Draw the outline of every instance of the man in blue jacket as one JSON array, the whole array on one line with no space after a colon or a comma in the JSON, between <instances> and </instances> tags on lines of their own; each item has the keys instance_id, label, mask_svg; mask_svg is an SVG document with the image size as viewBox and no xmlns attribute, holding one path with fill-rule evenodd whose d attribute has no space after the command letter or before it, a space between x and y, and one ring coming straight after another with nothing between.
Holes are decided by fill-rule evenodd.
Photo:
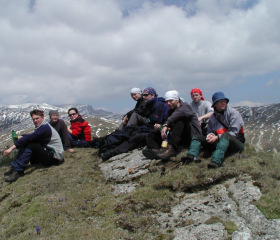
<instances>
[{"instance_id":1,"label":"man in blue jacket","mask_svg":"<svg viewBox=\"0 0 280 240\"><path fill-rule=\"evenodd\" d=\"M33 133L24 135L16 141L16 143L2 153L4 156L8 156L14 149L18 148L19 152L15 160L11 163L11 167L9 171L5 172L4 175L9 177L4 178L6 182L14 182L20 177L24 175L24 171L26 167L29 162L34 163L38 163L42 164L46 166L57 165L63 162L63 146L59 135L55 129L49 124L43 124L44 118L44 111L35 109L30 112L30 115L33 121L35 127L35 131Z\"/></svg>"},{"instance_id":2,"label":"man in blue jacket","mask_svg":"<svg viewBox=\"0 0 280 240\"><path fill-rule=\"evenodd\" d=\"M108 135L104 142L107 142L117 134L120 135L126 135L125 138L118 142L114 142L114 148L112 149L107 145L108 148L102 146L99 149L99 154L103 161L105 161L114 156L119 154L124 153L145 145L146 134L153 130L155 124L162 124L166 118L168 110L167 106L164 99L158 96L155 89L150 87L144 89L142 94L144 103L140 105L137 112L133 112L128 122L126 127L120 132L116 132ZM101 150L105 149L105 151Z\"/></svg>"}]
</instances>

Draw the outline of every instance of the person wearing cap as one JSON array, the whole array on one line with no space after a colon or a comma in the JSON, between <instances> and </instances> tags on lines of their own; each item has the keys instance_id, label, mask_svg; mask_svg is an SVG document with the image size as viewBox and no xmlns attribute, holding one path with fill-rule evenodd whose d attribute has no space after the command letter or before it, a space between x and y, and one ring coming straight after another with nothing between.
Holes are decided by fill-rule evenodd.
<instances>
[{"instance_id":1,"label":"person wearing cap","mask_svg":"<svg viewBox=\"0 0 280 240\"><path fill-rule=\"evenodd\" d=\"M71 146L72 147L79 147L86 148L91 147L92 143L91 142L92 139L91 134L91 128L87 121L85 121L79 113L77 108L73 107L68 110L68 117L69 115L71 125L67 128L69 138Z\"/></svg>"},{"instance_id":2,"label":"person wearing cap","mask_svg":"<svg viewBox=\"0 0 280 240\"><path fill-rule=\"evenodd\" d=\"M24 135L13 144L10 148L6 149L3 153L4 156L8 156L14 149L19 149L18 153L15 159L12 161L10 169L4 173L6 183L7 182L14 182L20 177L24 176L24 172L29 162L32 164L36 164L38 163L47 166L58 165L64 161L63 156L64 151L63 147L62 142L59 135L55 129L48 123L44 124L44 110L34 109L30 113L35 129L33 133Z\"/></svg>"},{"instance_id":3,"label":"person wearing cap","mask_svg":"<svg viewBox=\"0 0 280 240\"><path fill-rule=\"evenodd\" d=\"M212 97L212 107L214 108L214 112L210 118L208 123L207 132L207 136L194 136L191 142L189 150L186 157L182 157L182 161L185 163L196 162L200 162L199 153L202 146L209 151L213 152L210 163L208 164L208 168L217 168L221 166L224 158L226 154L231 154L243 151L244 147L245 140L244 133L244 123L241 114L235 109L228 106L229 99L225 95L223 92L215 92Z\"/></svg>"},{"instance_id":4,"label":"person wearing cap","mask_svg":"<svg viewBox=\"0 0 280 240\"><path fill-rule=\"evenodd\" d=\"M67 127L64 121L65 120L60 119L58 110L50 110L49 113L50 120L49 124L57 131L62 141L63 146L65 151L71 152L75 152L74 151L71 147L68 135Z\"/></svg>"},{"instance_id":5,"label":"person wearing cap","mask_svg":"<svg viewBox=\"0 0 280 240\"><path fill-rule=\"evenodd\" d=\"M138 112L138 110L143 101L142 92L140 88L133 88L130 90L130 94L133 100L135 100L137 102L134 108L130 111L123 117L122 122L119 127L119 130L122 130L127 124L131 116L134 112Z\"/></svg>"},{"instance_id":6,"label":"person wearing cap","mask_svg":"<svg viewBox=\"0 0 280 240\"><path fill-rule=\"evenodd\" d=\"M144 89L142 94L143 98L143 104L140 105L137 111L133 112L125 128L123 128L121 132L116 131L104 139L103 142L112 142L107 140L111 137L114 139L119 138L123 135L122 140L117 142L118 143L113 142L114 147L110 150L110 146L101 144L99 150L99 154L103 161L105 161L116 155L130 151L139 147L145 145L146 134L153 130L155 124L163 124L166 117L168 111L168 107L166 106L164 98L158 97L156 90L152 86Z\"/></svg>"},{"instance_id":7,"label":"person wearing cap","mask_svg":"<svg viewBox=\"0 0 280 240\"><path fill-rule=\"evenodd\" d=\"M169 109L167 116L167 118L163 124L154 124L154 131L150 132L146 137L147 149L144 149L142 152L145 157L149 159L157 159L168 160L170 157L175 156L180 152L182 147L187 147L190 143L193 135L201 134L201 130L196 113L188 103L182 101L177 90L173 90L166 92L165 97L166 104ZM168 146L165 148L160 148L162 141L167 138L168 133Z\"/></svg>"},{"instance_id":8,"label":"person wearing cap","mask_svg":"<svg viewBox=\"0 0 280 240\"><path fill-rule=\"evenodd\" d=\"M205 100L203 96L202 91L198 88L193 88L190 93L191 95L192 101L190 104L197 114L200 125L202 130L202 133L205 137L207 132L207 127L208 121L211 116L213 113L213 109L210 102Z\"/></svg>"}]
</instances>

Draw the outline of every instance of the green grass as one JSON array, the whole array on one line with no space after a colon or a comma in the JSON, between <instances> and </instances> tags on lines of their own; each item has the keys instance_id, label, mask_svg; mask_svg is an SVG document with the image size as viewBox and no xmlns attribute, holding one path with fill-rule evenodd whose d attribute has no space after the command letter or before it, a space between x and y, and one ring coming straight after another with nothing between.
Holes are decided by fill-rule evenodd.
<instances>
[{"instance_id":1,"label":"green grass","mask_svg":"<svg viewBox=\"0 0 280 240\"><path fill-rule=\"evenodd\" d=\"M153 216L157 211L169 213L173 205L178 204L178 198L174 195L182 192L182 197L190 192L196 192L241 174L248 174L253 177L254 185L259 186L264 196L255 204L268 218L280 218L280 190L279 186L280 172L280 155L261 152L247 145L244 153L226 158L225 162L223 167L215 170L206 169L209 159L202 159L202 163L197 164L183 165L177 162L172 162L165 164L165 174L161 174L163 165L155 165L150 167L150 172L136 180L140 186L133 192L126 194L114 195L112 187L104 178L99 168L100 160L96 155L96 149L76 149L76 154L65 153L65 162L61 165L48 168L31 166L27 170L25 176L10 184L4 182L3 176L0 185L0 205L1 233L2 239L172 239L173 229L160 230L159 224ZM224 225L230 235L236 229L236 225L232 222L225 222L215 219ZM1 177L8 168L11 158L5 158L0 165L0 171ZM41 232L38 236L36 226L40 226ZM179 160L178 156L174 161Z\"/></svg>"}]
</instances>

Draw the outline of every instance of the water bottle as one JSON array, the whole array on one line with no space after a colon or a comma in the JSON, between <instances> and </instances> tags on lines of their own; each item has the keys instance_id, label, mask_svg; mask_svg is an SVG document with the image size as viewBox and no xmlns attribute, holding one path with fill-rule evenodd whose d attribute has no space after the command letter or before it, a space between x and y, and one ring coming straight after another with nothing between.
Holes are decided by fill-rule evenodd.
<instances>
[{"instance_id":1,"label":"water bottle","mask_svg":"<svg viewBox=\"0 0 280 240\"><path fill-rule=\"evenodd\" d=\"M10 135L12 135L12 139L14 143L18 140L18 136L14 130L12 130L12 134Z\"/></svg>"},{"instance_id":2,"label":"water bottle","mask_svg":"<svg viewBox=\"0 0 280 240\"><path fill-rule=\"evenodd\" d=\"M166 137L162 142L161 147L163 148L167 148L168 144L168 137L169 131L168 129L166 133Z\"/></svg>"}]
</instances>

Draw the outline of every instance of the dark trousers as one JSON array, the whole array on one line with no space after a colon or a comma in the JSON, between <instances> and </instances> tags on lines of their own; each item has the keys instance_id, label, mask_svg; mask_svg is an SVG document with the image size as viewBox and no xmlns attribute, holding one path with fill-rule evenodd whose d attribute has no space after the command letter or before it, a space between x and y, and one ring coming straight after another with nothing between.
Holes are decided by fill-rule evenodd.
<instances>
[{"instance_id":1,"label":"dark trousers","mask_svg":"<svg viewBox=\"0 0 280 240\"><path fill-rule=\"evenodd\" d=\"M190 155L197 157L199 154L201 148L201 144L206 150L213 152L212 156L211 161L216 163L221 166L223 160L225 156L225 154L232 154L238 152L240 152L244 150L244 144L235 137L227 133L225 133L221 135L221 137L216 143L212 144L208 143L205 136L197 135L193 137L188 153Z\"/></svg>"},{"instance_id":2,"label":"dark trousers","mask_svg":"<svg viewBox=\"0 0 280 240\"><path fill-rule=\"evenodd\" d=\"M132 150L140 147L145 146L146 142L146 133L137 133L128 140L123 142L119 145L113 149L114 154L117 155L123 153L125 153Z\"/></svg>"},{"instance_id":3,"label":"dark trousers","mask_svg":"<svg viewBox=\"0 0 280 240\"><path fill-rule=\"evenodd\" d=\"M71 147L75 147L86 148L90 147L90 143L82 139L78 139L78 138L69 133L68 135L70 142Z\"/></svg>"},{"instance_id":4,"label":"dark trousers","mask_svg":"<svg viewBox=\"0 0 280 240\"><path fill-rule=\"evenodd\" d=\"M190 144L191 138L191 129L190 125L185 123L183 120L179 120L174 124L169 132L168 139L168 144L172 145L172 146L175 150L179 152L180 151L182 147L186 147ZM162 132L153 130L147 135L146 139L147 147L150 149L159 149L163 140L161 137L161 133Z\"/></svg>"},{"instance_id":5,"label":"dark trousers","mask_svg":"<svg viewBox=\"0 0 280 240\"><path fill-rule=\"evenodd\" d=\"M24 171L24 170L29 162L33 164L39 163L45 166L58 165L61 161L58 160L54 158L53 159L53 155L50 150L49 150L45 148L41 146L43 145L36 143L31 143L25 148L20 149L16 158L11 164L15 172L16 171Z\"/></svg>"}]
</instances>

